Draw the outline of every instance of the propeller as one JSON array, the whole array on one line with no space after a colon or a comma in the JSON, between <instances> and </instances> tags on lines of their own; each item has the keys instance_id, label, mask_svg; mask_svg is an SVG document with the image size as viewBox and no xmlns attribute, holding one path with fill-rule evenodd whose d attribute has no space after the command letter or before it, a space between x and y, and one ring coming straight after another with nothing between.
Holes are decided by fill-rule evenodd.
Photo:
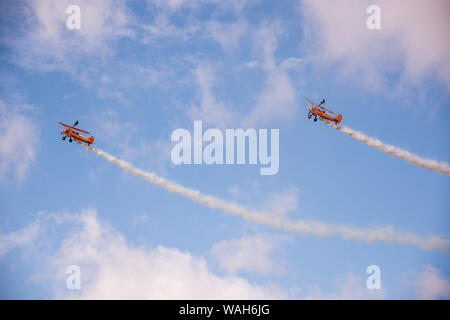
<instances>
[{"instance_id":1,"label":"propeller","mask_svg":"<svg viewBox=\"0 0 450 320\"><path fill-rule=\"evenodd\" d=\"M73 124L74 127L79 123L78 120Z\"/></svg>"}]
</instances>

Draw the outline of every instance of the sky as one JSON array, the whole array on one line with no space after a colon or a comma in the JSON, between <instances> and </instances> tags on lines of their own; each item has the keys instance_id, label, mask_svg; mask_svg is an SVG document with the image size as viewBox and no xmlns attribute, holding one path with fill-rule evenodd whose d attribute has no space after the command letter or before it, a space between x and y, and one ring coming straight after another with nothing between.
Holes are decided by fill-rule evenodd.
<instances>
[{"instance_id":1,"label":"sky","mask_svg":"<svg viewBox=\"0 0 450 320\"><path fill-rule=\"evenodd\" d=\"M197 191L269 215L275 220L317 222L362 230L388 230L448 241L449 237L450 177L414 165L363 144L321 122L308 121L305 97L318 102L325 98L327 107L343 115L343 125L425 158L447 163L449 159L450 80L449 1L356 1L170 0L166 1L66 0L6 1L0 3L0 299L322 299L450 299L450 263L448 250L393 242L355 240L337 236L292 233L202 205L137 177L76 144L61 140L59 121L72 124L78 119L80 128L93 133L95 147L136 167ZM171 159L172 132L182 127L193 133L194 121L202 121L203 129L279 129L279 171L273 175L260 175L260 165L174 164ZM373 264L381 270L381 289L368 290L366 269ZM68 266L79 266L81 289L67 288ZM368 6L375 5L380 9L380 29L367 28ZM80 28L68 29L69 5L80 7Z\"/></svg>"}]
</instances>

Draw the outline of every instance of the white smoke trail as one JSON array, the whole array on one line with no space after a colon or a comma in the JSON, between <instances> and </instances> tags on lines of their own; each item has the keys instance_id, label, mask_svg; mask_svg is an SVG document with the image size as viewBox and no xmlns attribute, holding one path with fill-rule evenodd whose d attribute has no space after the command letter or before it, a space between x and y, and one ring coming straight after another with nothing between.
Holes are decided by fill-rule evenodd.
<instances>
[{"instance_id":1,"label":"white smoke trail","mask_svg":"<svg viewBox=\"0 0 450 320\"><path fill-rule=\"evenodd\" d=\"M450 167L449 163L445 162L440 162L430 159L426 159L414 154L410 152L394 146L386 144L376 138L372 138L367 136L361 132L354 130L344 126L338 125L332 122L326 120L320 119L325 123L358 141L367 145L375 148L394 157L404 160L413 164L419 167L438 172L438 173L448 175L450 176Z\"/></svg>"},{"instance_id":2,"label":"white smoke trail","mask_svg":"<svg viewBox=\"0 0 450 320\"><path fill-rule=\"evenodd\" d=\"M220 210L233 215L238 216L250 221L265 225L278 230L294 233L303 236L308 234L312 234L321 237L328 236L332 237L335 236L347 240L352 240L370 243L382 241L382 242L414 245L426 250L433 250L437 249L446 250L450 249L450 241L437 236L431 235L426 238L422 238L415 234L409 233L400 233L395 231L391 226L372 229L358 229L340 225L333 225L319 222L305 221L301 220L291 221L274 216L267 213L250 210L243 206L209 195L205 195L194 189L188 188L158 176L154 173L145 171L134 167L129 163L119 159L105 152L90 146L82 145L87 149L133 174L142 178L153 184L161 187L172 193L178 194L204 206Z\"/></svg>"}]
</instances>

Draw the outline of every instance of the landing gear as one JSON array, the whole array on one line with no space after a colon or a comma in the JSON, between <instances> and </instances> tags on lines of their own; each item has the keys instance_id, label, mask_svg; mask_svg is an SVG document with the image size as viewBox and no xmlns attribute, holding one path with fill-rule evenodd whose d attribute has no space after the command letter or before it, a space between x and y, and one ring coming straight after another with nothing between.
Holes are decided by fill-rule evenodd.
<instances>
[{"instance_id":1,"label":"landing gear","mask_svg":"<svg viewBox=\"0 0 450 320\"><path fill-rule=\"evenodd\" d=\"M62 140L65 140L66 138L66 136L62 137Z\"/></svg>"},{"instance_id":2,"label":"landing gear","mask_svg":"<svg viewBox=\"0 0 450 320\"><path fill-rule=\"evenodd\" d=\"M317 115L314 119L314 122L317 122Z\"/></svg>"},{"instance_id":3,"label":"landing gear","mask_svg":"<svg viewBox=\"0 0 450 320\"><path fill-rule=\"evenodd\" d=\"M309 111L307 118L310 119L311 117L311 113Z\"/></svg>"},{"instance_id":4,"label":"landing gear","mask_svg":"<svg viewBox=\"0 0 450 320\"><path fill-rule=\"evenodd\" d=\"M69 140L70 144L72 141L71 137Z\"/></svg>"}]
</instances>

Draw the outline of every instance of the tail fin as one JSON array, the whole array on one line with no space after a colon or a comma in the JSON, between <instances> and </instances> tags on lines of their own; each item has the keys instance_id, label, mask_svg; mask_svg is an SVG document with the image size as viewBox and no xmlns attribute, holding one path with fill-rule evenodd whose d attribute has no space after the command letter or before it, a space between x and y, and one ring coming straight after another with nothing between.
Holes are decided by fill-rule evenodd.
<instances>
[{"instance_id":1,"label":"tail fin","mask_svg":"<svg viewBox=\"0 0 450 320\"><path fill-rule=\"evenodd\" d=\"M340 113L336 118L337 122L341 122L342 120L342 116Z\"/></svg>"},{"instance_id":2,"label":"tail fin","mask_svg":"<svg viewBox=\"0 0 450 320\"><path fill-rule=\"evenodd\" d=\"M92 136L87 140L89 140L92 145L94 142L94 137Z\"/></svg>"}]
</instances>

